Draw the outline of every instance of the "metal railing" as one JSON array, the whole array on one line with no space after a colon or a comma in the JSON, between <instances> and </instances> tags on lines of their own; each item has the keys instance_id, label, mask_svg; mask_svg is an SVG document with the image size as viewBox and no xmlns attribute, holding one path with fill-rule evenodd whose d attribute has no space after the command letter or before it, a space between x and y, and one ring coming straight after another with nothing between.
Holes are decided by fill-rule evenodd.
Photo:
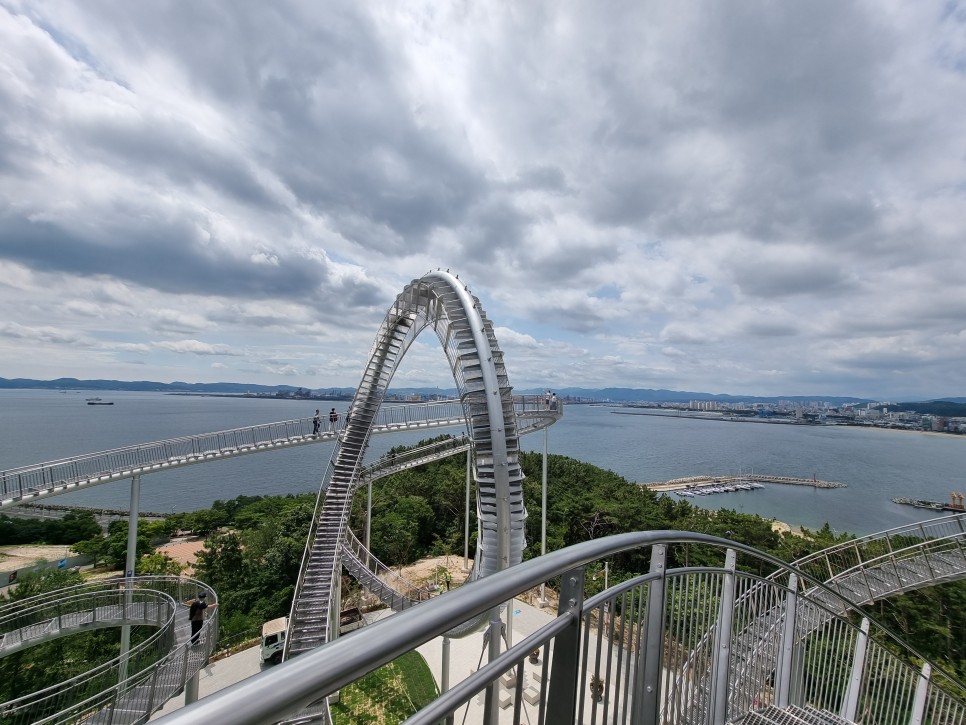
<instances>
[{"instance_id":1,"label":"metal railing","mask_svg":"<svg viewBox=\"0 0 966 725\"><path fill-rule=\"evenodd\" d=\"M819 580L834 580L845 574L850 574L872 562L877 562L879 566L889 557L903 552L907 556L916 546L932 540L940 539L966 541L966 512L940 517L913 524L905 525L841 543L810 555L795 562L796 566Z\"/></svg>"},{"instance_id":2,"label":"metal railing","mask_svg":"<svg viewBox=\"0 0 966 725\"><path fill-rule=\"evenodd\" d=\"M313 418L303 418L139 444L0 471L0 509L28 500L66 493L85 487L189 465L290 447L333 441L345 427L345 415L340 415L338 424L331 430L325 420L318 436L313 434ZM382 406L377 415L371 432L377 434L465 425L464 407L461 401L451 401ZM551 424L558 412L541 408L536 396L514 396L514 406L518 407L527 433Z\"/></svg>"},{"instance_id":3,"label":"metal railing","mask_svg":"<svg viewBox=\"0 0 966 725\"><path fill-rule=\"evenodd\" d=\"M413 714L406 723L437 723L449 717L462 718L462 707L474 707L474 696L483 691L483 723L528 722L543 725L634 723L714 725L803 707L816 714L817 722L860 721L865 725L903 725L927 722L945 725L962 725L966 716L962 684L937 671L870 619L853 620L801 595L800 581L821 588L825 585L779 560L744 545L697 533L660 531L618 535L568 547L493 574L320 647L200 701L163 719L164 724L231 722L241 725L278 722L429 640L545 582L559 582L560 604L556 617ZM752 673L736 666L736 637L765 609L782 611L778 634L765 632L779 656L766 672ZM590 598L584 597L584 574L587 566L616 557L645 563L645 571ZM691 567L674 565L685 558L681 547L698 545L717 552L718 566ZM738 553L779 570L779 576L768 580L735 568ZM686 677L677 676L691 652L710 635L715 643ZM527 656L540 649L538 664L530 665Z\"/></svg>"},{"instance_id":4,"label":"metal railing","mask_svg":"<svg viewBox=\"0 0 966 725\"><path fill-rule=\"evenodd\" d=\"M200 633L198 644L192 646L185 602L207 586L197 580L178 577L147 576L84 584L12 603L0 609L0 630L6 635L26 631L32 633L46 624L52 630L59 622L75 632L98 626L145 625L159 627L126 653L94 666L88 671L69 680L0 704L0 721L5 725L27 725L31 723L117 723L140 722L157 709L201 669L215 648L217 637L217 608L213 608ZM57 634L51 630L47 636L29 636L26 647L46 641ZM73 618L84 613L85 601L90 618L88 626L73 623ZM212 591L212 604L218 603Z\"/></svg>"}]
</instances>

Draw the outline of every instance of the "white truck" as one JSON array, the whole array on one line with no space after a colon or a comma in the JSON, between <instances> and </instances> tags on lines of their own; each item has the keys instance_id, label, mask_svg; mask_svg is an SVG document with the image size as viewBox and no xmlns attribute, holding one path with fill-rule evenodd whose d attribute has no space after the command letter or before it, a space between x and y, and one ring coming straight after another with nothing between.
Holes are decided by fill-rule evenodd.
<instances>
[{"instance_id":1,"label":"white truck","mask_svg":"<svg viewBox=\"0 0 966 725\"><path fill-rule=\"evenodd\" d=\"M288 621L288 617L281 617L264 623L262 627L262 633L260 653L261 661L276 664L281 662L282 658ZM363 614L359 608L352 608L341 611L339 630L341 634L345 634L361 627L366 624Z\"/></svg>"}]
</instances>

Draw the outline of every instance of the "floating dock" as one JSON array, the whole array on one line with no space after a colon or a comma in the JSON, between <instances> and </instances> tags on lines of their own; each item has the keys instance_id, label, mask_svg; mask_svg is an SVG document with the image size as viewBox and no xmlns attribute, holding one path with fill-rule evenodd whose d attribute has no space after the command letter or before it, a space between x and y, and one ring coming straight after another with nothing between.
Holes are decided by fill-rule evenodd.
<instances>
[{"instance_id":1,"label":"floating dock","mask_svg":"<svg viewBox=\"0 0 966 725\"><path fill-rule=\"evenodd\" d=\"M718 493L726 493L763 488L762 484L771 483L794 485L803 485L826 489L845 488L846 484L841 482L820 480L815 478L805 478L759 474L745 474L734 476L695 476L660 482L639 484L656 492L674 492L684 496Z\"/></svg>"},{"instance_id":2,"label":"floating dock","mask_svg":"<svg viewBox=\"0 0 966 725\"><path fill-rule=\"evenodd\" d=\"M944 502L919 499L915 499L907 497L898 497L890 499L895 503L931 510L942 511L961 512L966 511L966 507L963 494L954 492L950 494L951 501L948 503Z\"/></svg>"}]
</instances>

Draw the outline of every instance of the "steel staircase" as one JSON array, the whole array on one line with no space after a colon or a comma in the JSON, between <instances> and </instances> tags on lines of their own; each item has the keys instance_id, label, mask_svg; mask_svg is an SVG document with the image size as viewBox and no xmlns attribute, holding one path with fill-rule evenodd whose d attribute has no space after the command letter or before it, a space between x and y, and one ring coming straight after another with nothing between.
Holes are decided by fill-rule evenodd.
<instances>
[{"instance_id":1,"label":"steel staircase","mask_svg":"<svg viewBox=\"0 0 966 725\"><path fill-rule=\"evenodd\" d=\"M338 581L343 557L351 569L366 577L363 557L349 554L347 531L353 493L362 481L362 462L373 421L383 401L390 381L408 346L427 325L433 327L448 358L463 405L469 437L473 446L479 523L477 575L482 576L502 568L499 518L506 522L508 541L504 546L509 565L522 560L525 515L515 410L503 358L490 323L478 302L454 276L437 271L411 283L394 301L377 335L365 372L349 410L346 423L329 465L313 519L291 613L285 654L286 658L317 647L329 640L334 587ZM394 597L368 576L367 580L388 599ZM502 484L509 489L504 501L498 500L497 489ZM498 510L501 505L508 509L502 515Z\"/></svg>"},{"instance_id":2,"label":"steel staircase","mask_svg":"<svg viewBox=\"0 0 966 725\"><path fill-rule=\"evenodd\" d=\"M732 721L744 725L852 725L850 722L830 712L809 707L791 706L784 708L777 708L773 704L762 709L750 711L738 720Z\"/></svg>"}]
</instances>

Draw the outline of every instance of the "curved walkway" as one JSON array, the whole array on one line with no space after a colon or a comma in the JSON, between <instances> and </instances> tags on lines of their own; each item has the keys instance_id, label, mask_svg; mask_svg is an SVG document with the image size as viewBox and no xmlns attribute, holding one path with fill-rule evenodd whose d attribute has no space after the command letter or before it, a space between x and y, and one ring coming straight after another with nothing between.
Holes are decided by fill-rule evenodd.
<instances>
[{"instance_id":1,"label":"curved walkway","mask_svg":"<svg viewBox=\"0 0 966 725\"><path fill-rule=\"evenodd\" d=\"M959 513L891 529L839 544L794 562L796 567L821 580L829 587L854 604L861 605L917 589L966 577L966 513ZM816 598L826 597L822 590L810 591L805 594Z\"/></svg>"},{"instance_id":2,"label":"curved walkway","mask_svg":"<svg viewBox=\"0 0 966 725\"><path fill-rule=\"evenodd\" d=\"M149 576L132 579L130 589L123 579L81 585L14 602L0 608L0 656L63 636L94 628L145 625L157 627L156 631L125 654L93 667L86 673L38 692L29 693L0 705L0 719L9 724L33 723L49 717L51 722L120 723L142 722L176 693L204 666L216 646L218 610L213 608L200 634L197 645L191 646L186 602L201 589L209 590L202 582L186 578Z\"/></svg>"},{"instance_id":3,"label":"curved walkway","mask_svg":"<svg viewBox=\"0 0 966 725\"><path fill-rule=\"evenodd\" d=\"M0 509L115 481L195 464L300 446L334 441L342 429L321 431L317 436L312 434L313 418L303 418L139 444L47 462L0 471ZM373 424L373 433L390 433L464 425L465 421L463 406L457 401L436 402L388 406L382 409ZM344 417L340 417L340 425L344 425Z\"/></svg>"},{"instance_id":4,"label":"curved walkway","mask_svg":"<svg viewBox=\"0 0 966 725\"><path fill-rule=\"evenodd\" d=\"M895 528L838 544L793 562L792 566L808 575L812 581L795 577L788 581L787 587L796 593L808 608L795 625L797 636L804 637L823 626L834 617L882 599L913 590L966 577L966 513L947 516ZM751 609L757 612L735 635L731 644L733 668L745 678L764 681L777 671L781 655L782 628L787 620L785 603L781 601L758 601L763 591L785 572L776 572L765 581L745 591L738 600L743 603L758 602ZM711 651L716 640L712 630L692 648L683 676L698 678L710 676Z\"/></svg>"}]
</instances>

